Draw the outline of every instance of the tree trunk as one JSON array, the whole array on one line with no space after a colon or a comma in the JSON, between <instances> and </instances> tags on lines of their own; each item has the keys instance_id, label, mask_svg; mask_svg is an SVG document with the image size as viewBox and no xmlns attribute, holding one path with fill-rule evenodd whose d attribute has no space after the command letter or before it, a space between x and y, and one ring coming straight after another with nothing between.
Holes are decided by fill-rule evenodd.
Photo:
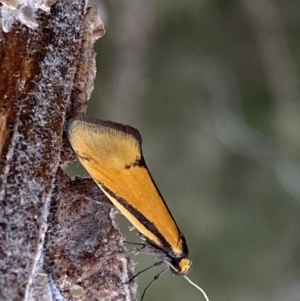
<instances>
[{"instance_id":1,"label":"tree trunk","mask_svg":"<svg viewBox=\"0 0 300 301\"><path fill-rule=\"evenodd\" d=\"M109 215L110 210L106 199L91 180L79 180L71 181L60 166L75 158L64 134L64 124L68 118L85 112L87 101L92 91L95 74L95 57L92 47L95 40L104 34L104 28L95 8L88 7L87 0L59 1L49 8L55 1L45 0L44 6L38 7L33 0L24 8L21 0L7 1L0 7L2 14L2 28L0 34L0 183L0 301L25 300L114 300L133 300L133 284L122 284L130 279L132 266L127 256L122 255L107 256L116 253L124 252L120 234L115 228ZM90 198L104 204L99 204L89 201L86 197Z\"/></svg>"}]
</instances>

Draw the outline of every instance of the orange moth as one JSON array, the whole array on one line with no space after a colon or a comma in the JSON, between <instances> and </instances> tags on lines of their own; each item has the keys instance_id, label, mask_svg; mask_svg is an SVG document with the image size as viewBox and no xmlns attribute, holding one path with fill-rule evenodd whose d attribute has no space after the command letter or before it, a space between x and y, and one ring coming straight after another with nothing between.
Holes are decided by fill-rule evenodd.
<instances>
[{"instance_id":1,"label":"orange moth","mask_svg":"<svg viewBox=\"0 0 300 301\"><path fill-rule=\"evenodd\" d=\"M79 116L70 120L68 126L68 136L72 147L81 163L99 187L112 203L128 220L137 230L146 246L154 252L162 260L157 264L164 263L173 274L183 276L192 284L201 290L207 301L208 299L204 291L189 280L186 275L191 266L187 244L184 236L179 229L152 177L146 165L142 152L142 137L138 130L130 126L114 122L99 120L84 116Z\"/></svg>"}]
</instances>

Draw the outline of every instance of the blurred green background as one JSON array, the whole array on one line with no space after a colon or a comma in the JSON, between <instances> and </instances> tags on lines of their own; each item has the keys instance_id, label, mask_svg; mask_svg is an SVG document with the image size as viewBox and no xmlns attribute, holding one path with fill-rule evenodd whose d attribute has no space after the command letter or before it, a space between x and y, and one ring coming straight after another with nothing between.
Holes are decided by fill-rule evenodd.
<instances>
[{"instance_id":1,"label":"blurred green background","mask_svg":"<svg viewBox=\"0 0 300 301\"><path fill-rule=\"evenodd\" d=\"M133 0L108 0L98 2L98 9L106 28L106 35L96 43L97 61L97 78L88 111L89 115L129 124L138 128L142 132L144 156L153 176L177 222L188 241L193 267L189 277L205 289L211 300L254 301L300 301L300 202L300 110L299 95L300 33L300 9L298 0L210 0L163 0L159 1ZM146 294L145 301L158 300L169 301L205 300L199 293L182 278L166 273ZM155 271L143 274L139 279L140 293L160 268ZM135 271L154 263L155 257L134 257L139 262Z\"/></svg>"}]
</instances>

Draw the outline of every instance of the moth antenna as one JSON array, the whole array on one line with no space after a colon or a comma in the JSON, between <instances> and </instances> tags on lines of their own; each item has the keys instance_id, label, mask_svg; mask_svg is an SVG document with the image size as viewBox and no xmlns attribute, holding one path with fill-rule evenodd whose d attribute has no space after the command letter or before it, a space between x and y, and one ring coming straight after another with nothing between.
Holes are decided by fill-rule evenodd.
<instances>
[{"instance_id":1,"label":"moth antenna","mask_svg":"<svg viewBox=\"0 0 300 301\"><path fill-rule=\"evenodd\" d=\"M203 295L206 301L209 301L209 299L207 295L203 289L199 286L197 285L193 282L186 276L184 275L183 277L193 286L200 291Z\"/></svg>"}]
</instances>

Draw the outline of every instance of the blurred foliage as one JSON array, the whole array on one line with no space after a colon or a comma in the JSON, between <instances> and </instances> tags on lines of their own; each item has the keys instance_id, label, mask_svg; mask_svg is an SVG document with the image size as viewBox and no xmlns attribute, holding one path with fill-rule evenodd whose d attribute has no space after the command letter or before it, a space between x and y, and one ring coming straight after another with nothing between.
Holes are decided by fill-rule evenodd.
<instances>
[{"instance_id":1,"label":"blurred foliage","mask_svg":"<svg viewBox=\"0 0 300 301\"><path fill-rule=\"evenodd\" d=\"M275 300L299 301L300 292L300 237L298 232L300 221L300 167L299 163L300 127L299 93L300 13L298 1L260 0L194 0L180 1L110 0L99 2L99 10L106 26L107 33L96 45L98 71L93 96L90 102L89 114L102 118L127 123L139 128L143 136L145 157L152 174L188 241L193 265L190 278L204 288L211 300ZM203 300L201 294L182 279L165 274L146 294L145 301L156 300ZM148 272L140 277L140 291L150 281L155 273ZM143 257L136 271L156 259Z\"/></svg>"}]
</instances>

